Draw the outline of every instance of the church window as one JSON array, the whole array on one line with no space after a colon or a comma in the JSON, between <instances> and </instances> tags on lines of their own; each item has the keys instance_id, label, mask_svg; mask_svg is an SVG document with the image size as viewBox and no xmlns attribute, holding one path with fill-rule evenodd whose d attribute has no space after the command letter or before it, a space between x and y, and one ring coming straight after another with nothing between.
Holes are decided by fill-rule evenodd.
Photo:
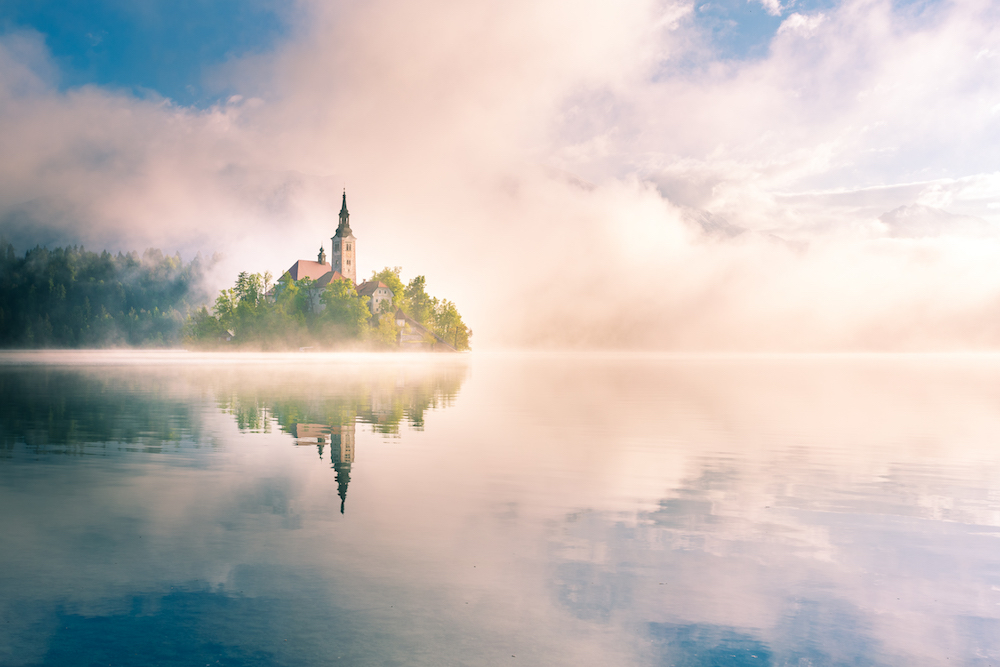
<instances>
[{"instance_id":1,"label":"church window","mask_svg":"<svg viewBox=\"0 0 1000 667\"><path fill-rule=\"evenodd\" d=\"M346 262L347 265L350 265L351 264L351 260L349 259L347 259Z\"/></svg>"},{"instance_id":2,"label":"church window","mask_svg":"<svg viewBox=\"0 0 1000 667\"><path fill-rule=\"evenodd\" d=\"M351 246L348 242L345 247L346 251L350 251L351 250Z\"/></svg>"}]
</instances>

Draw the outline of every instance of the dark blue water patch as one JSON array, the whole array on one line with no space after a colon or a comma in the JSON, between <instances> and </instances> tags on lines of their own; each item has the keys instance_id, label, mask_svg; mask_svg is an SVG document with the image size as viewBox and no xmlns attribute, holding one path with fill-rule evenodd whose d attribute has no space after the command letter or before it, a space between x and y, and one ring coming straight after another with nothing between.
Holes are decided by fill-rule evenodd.
<instances>
[{"instance_id":1,"label":"dark blue water patch","mask_svg":"<svg viewBox=\"0 0 1000 667\"><path fill-rule=\"evenodd\" d=\"M653 664L674 667L714 667L817 665L828 667L870 667L886 664L879 659L880 644L871 639L862 624L862 617L856 609L835 600L831 601L803 601L785 623L767 633L770 637L764 638L747 629L702 623L686 624L649 623L648 630L654 655Z\"/></svg>"},{"instance_id":2,"label":"dark blue water patch","mask_svg":"<svg viewBox=\"0 0 1000 667\"><path fill-rule=\"evenodd\" d=\"M333 664L358 665L401 664L399 657L375 628L368 627L346 610L335 608L319 591L324 589L299 580L283 582L292 586L285 595L245 596L237 592L243 582L253 588L261 587L253 578L263 579L274 590L274 574L248 572L236 575L231 590L194 584L180 590L135 595L125 600L109 601L106 606L116 609L107 613L84 613L62 607L53 611L54 627L42 660L25 667L103 666L122 667L154 667L173 666L308 667Z\"/></svg>"},{"instance_id":3,"label":"dark blue water patch","mask_svg":"<svg viewBox=\"0 0 1000 667\"><path fill-rule=\"evenodd\" d=\"M746 665L765 667L773 664L771 650L768 645L751 635L731 628L706 624L676 625L650 622L649 633L657 656L655 664L674 667L736 667Z\"/></svg>"},{"instance_id":4,"label":"dark blue water patch","mask_svg":"<svg viewBox=\"0 0 1000 667\"><path fill-rule=\"evenodd\" d=\"M51 641L50 647L39 667L74 665L107 666L128 665L135 667L175 665L219 665L223 667L267 667L280 664L269 651L245 647L239 643L225 643L206 634L213 623L203 615L210 614L216 617L232 618L262 611L259 607L267 605L267 601L240 599L206 591L169 594L159 600L160 608L156 614L142 614L143 600L137 596L133 601L133 609L130 613L91 617L62 612L58 614L56 632Z\"/></svg>"}]
</instances>

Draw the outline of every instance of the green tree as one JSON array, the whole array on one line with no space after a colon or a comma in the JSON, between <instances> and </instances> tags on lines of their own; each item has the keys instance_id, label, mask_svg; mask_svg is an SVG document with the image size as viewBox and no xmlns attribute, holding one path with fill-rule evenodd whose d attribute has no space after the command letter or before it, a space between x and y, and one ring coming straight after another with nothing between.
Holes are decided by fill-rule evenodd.
<instances>
[{"instance_id":1,"label":"green tree","mask_svg":"<svg viewBox=\"0 0 1000 667\"><path fill-rule=\"evenodd\" d=\"M404 311L422 325L427 326L431 324L438 301L437 299L429 296L426 291L426 278L421 275L412 279L405 288L403 293L405 304Z\"/></svg>"},{"instance_id":2,"label":"green tree","mask_svg":"<svg viewBox=\"0 0 1000 667\"><path fill-rule=\"evenodd\" d=\"M179 254L165 256L159 249L147 249L141 256L135 252L113 255L106 251L96 254L78 246L50 249L38 246L19 257L10 244L0 240L0 346L97 347L112 345L171 345L179 342L184 332L185 316L196 309L204 297L200 289L204 268L200 256L185 264Z\"/></svg>"},{"instance_id":3,"label":"green tree","mask_svg":"<svg viewBox=\"0 0 1000 667\"><path fill-rule=\"evenodd\" d=\"M226 333L225 329L217 317L211 314L204 305L202 308L190 315L187 325L186 338L190 341L214 341L223 337Z\"/></svg>"},{"instance_id":4,"label":"green tree","mask_svg":"<svg viewBox=\"0 0 1000 667\"><path fill-rule=\"evenodd\" d=\"M368 334L369 340L379 347L386 349L394 348L397 346L399 331L392 313L387 313L379 316L373 321L373 325Z\"/></svg>"},{"instance_id":5,"label":"green tree","mask_svg":"<svg viewBox=\"0 0 1000 667\"><path fill-rule=\"evenodd\" d=\"M324 327L332 327L334 331L353 337L359 337L366 333L370 316L367 299L358 295L350 280L346 279L330 281L323 291L320 298L325 307L321 314L320 321Z\"/></svg>"},{"instance_id":6,"label":"green tree","mask_svg":"<svg viewBox=\"0 0 1000 667\"><path fill-rule=\"evenodd\" d=\"M470 350L470 340L472 333L464 323L454 304L446 299L438 304L434 314L434 332L457 350Z\"/></svg>"},{"instance_id":7,"label":"green tree","mask_svg":"<svg viewBox=\"0 0 1000 667\"><path fill-rule=\"evenodd\" d=\"M321 289L310 279L295 281L285 273L270 290L270 275L244 273L239 274L234 287L220 291L211 314L204 308L192 314L188 321L189 340L196 344L223 344L229 330L235 334L232 341L224 344L272 349L318 345L325 346L364 342L377 349L396 349L398 342L399 330L392 307L372 318L368 298L359 296L354 285L347 279L333 281ZM431 297L426 290L426 279L419 275L404 287L400 275L400 269L396 267L373 273L372 279L386 284L393 290L398 306L428 329L433 335L459 350L469 349L471 333L452 302ZM44 337L48 329L44 320L33 324L32 335ZM142 325L142 318L135 313L136 326Z\"/></svg>"}]
</instances>

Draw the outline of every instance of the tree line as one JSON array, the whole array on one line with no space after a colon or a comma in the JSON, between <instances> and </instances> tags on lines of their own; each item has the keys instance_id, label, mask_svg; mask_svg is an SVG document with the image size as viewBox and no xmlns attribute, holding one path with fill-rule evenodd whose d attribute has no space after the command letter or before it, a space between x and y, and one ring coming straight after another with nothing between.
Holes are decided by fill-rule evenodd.
<instances>
[{"instance_id":1,"label":"tree line","mask_svg":"<svg viewBox=\"0 0 1000 667\"><path fill-rule=\"evenodd\" d=\"M393 301L382 303L382 312L371 314L368 297L361 297L349 280L338 280L321 287L308 279L295 281L286 273L274 284L269 273L241 273L232 287L221 291L210 309L204 286L205 273L211 264L198 256L188 262L155 249L130 253L91 252L78 245L56 248L36 247L19 256L10 243L0 237L0 348L174 347L178 346L277 349L312 347L327 348L388 349L396 346L400 329L394 317L397 307L426 329L427 343L444 343L458 350L468 350L471 334L453 302L429 296L423 275L403 284L398 266L373 273L372 280L382 281L394 292Z\"/></svg>"},{"instance_id":2,"label":"tree line","mask_svg":"<svg viewBox=\"0 0 1000 667\"><path fill-rule=\"evenodd\" d=\"M36 246L19 257L10 243L0 238L0 347L73 348L122 346L172 346L180 344L184 335L187 316L196 304L205 301L202 286L206 262L199 256L186 263L177 255L169 256L156 249L148 249L141 256L136 252L112 254L108 252L95 253L78 246L51 249Z\"/></svg>"}]
</instances>

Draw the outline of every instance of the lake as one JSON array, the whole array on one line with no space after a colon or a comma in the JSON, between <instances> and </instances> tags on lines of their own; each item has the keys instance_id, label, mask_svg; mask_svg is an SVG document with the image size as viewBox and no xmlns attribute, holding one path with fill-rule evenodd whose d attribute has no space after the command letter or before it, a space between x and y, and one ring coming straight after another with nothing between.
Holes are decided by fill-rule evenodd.
<instances>
[{"instance_id":1,"label":"lake","mask_svg":"<svg viewBox=\"0 0 1000 667\"><path fill-rule=\"evenodd\" d=\"M999 665L1000 653L1000 355L704 356L543 353L450 355L204 355L181 352L6 352L0 363L0 665L289 665Z\"/></svg>"}]
</instances>

